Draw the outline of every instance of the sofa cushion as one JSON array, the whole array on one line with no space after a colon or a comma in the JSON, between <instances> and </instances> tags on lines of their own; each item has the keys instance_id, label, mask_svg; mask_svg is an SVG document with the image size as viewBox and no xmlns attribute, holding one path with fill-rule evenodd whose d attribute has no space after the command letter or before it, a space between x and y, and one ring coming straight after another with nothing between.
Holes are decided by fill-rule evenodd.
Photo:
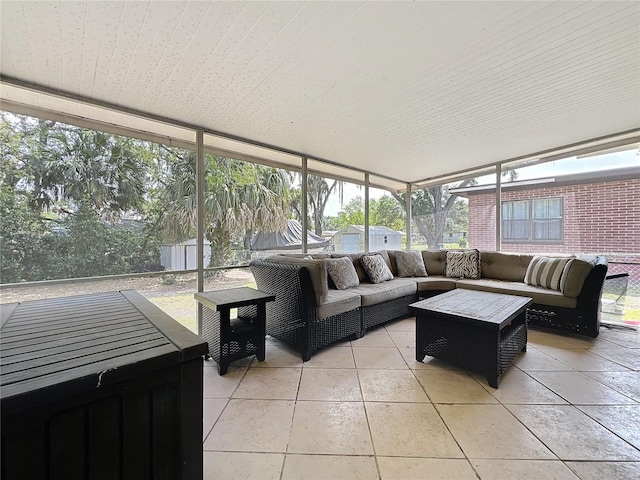
<instances>
[{"instance_id":1,"label":"sofa cushion","mask_svg":"<svg viewBox=\"0 0 640 480\"><path fill-rule=\"evenodd\" d=\"M563 271L560 281L560 291L565 295L571 297L578 297L580 294L585 281L590 272L593 270L597 260L597 256L581 256L569 261Z\"/></svg>"},{"instance_id":2,"label":"sofa cushion","mask_svg":"<svg viewBox=\"0 0 640 480\"><path fill-rule=\"evenodd\" d=\"M361 297L361 305L364 307L381 303L386 301L391 300L416 293L416 283L413 279L395 278L392 280L376 284L368 283L362 283L357 287L348 290L348 292L358 293Z\"/></svg>"},{"instance_id":3,"label":"sofa cushion","mask_svg":"<svg viewBox=\"0 0 640 480\"><path fill-rule=\"evenodd\" d=\"M516 281L523 282L529 264L533 256L525 254L485 251L481 251L481 274L482 278L489 278L510 281Z\"/></svg>"},{"instance_id":4,"label":"sofa cushion","mask_svg":"<svg viewBox=\"0 0 640 480\"><path fill-rule=\"evenodd\" d=\"M397 275L400 277L424 277L428 276L421 253L417 251L395 251L394 253L397 269Z\"/></svg>"},{"instance_id":5,"label":"sofa cushion","mask_svg":"<svg viewBox=\"0 0 640 480\"><path fill-rule=\"evenodd\" d=\"M420 253L422 253L423 259L428 275L438 275L445 276L446 258L446 250L424 250Z\"/></svg>"},{"instance_id":6,"label":"sofa cushion","mask_svg":"<svg viewBox=\"0 0 640 480\"><path fill-rule=\"evenodd\" d=\"M559 258L540 256L534 256L529 265L524 279L524 283L549 289L560 291L560 282L564 268L571 259L569 258Z\"/></svg>"},{"instance_id":7,"label":"sofa cushion","mask_svg":"<svg viewBox=\"0 0 640 480\"><path fill-rule=\"evenodd\" d=\"M327 273L326 266L323 259L311 259L297 258L284 255L275 255L268 258L268 260L288 264L292 264L306 267L309 273L316 299L317 306L325 302L326 302L328 288Z\"/></svg>"},{"instance_id":8,"label":"sofa cushion","mask_svg":"<svg viewBox=\"0 0 640 480\"><path fill-rule=\"evenodd\" d=\"M417 285L418 292L427 291L447 291L452 290L456 288L456 280L442 276L433 276L413 278Z\"/></svg>"},{"instance_id":9,"label":"sofa cushion","mask_svg":"<svg viewBox=\"0 0 640 480\"><path fill-rule=\"evenodd\" d=\"M353 263L350 258L346 257L336 258L325 259L325 262L328 274L333 282L333 283L337 289L342 290L357 286L359 283L359 279Z\"/></svg>"},{"instance_id":10,"label":"sofa cushion","mask_svg":"<svg viewBox=\"0 0 640 480\"><path fill-rule=\"evenodd\" d=\"M341 253L335 253L331 255L331 258L340 258L345 257L350 258L352 262L357 273L358 274L359 282L368 282L369 280L368 276L360 262L360 258L362 257L363 253L355 253L351 254Z\"/></svg>"},{"instance_id":11,"label":"sofa cushion","mask_svg":"<svg viewBox=\"0 0 640 480\"><path fill-rule=\"evenodd\" d=\"M373 255L364 255L359 259L371 282L375 284L390 280L394 278L392 273L389 267L381 255L377 254Z\"/></svg>"},{"instance_id":12,"label":"sofa cushion","mask_svg":"<svg viewBox=\"0 0 640 480\"><path fill-rule=\"evenodd\" d=\"M480 264L480 252L476 249L462 251L450 250L446 252L446 263L445 276L452 278L465 278L478 279L481 277Z\"/></svg>"},{"instance_id":13,"label":"sofa cushion","mask_svg":"<svg viewBox=\"0 0 640 480\"><path fill-rule=\"evenodd\" d=\"M317 307L317 317L321 319L334 316L343 313L353 310L361 306L361 297L351 289L347 290L333 290L331 289L327 292L327 296L325 302Z\"/></svg>"},{"instance_id":14,"label":"sofa cushion","mask_svg":"<svg viewBox=\"0 0 640 480\"><path fill-rule=\"evenodd\" d=\"M560 292L536 286L528 285L521 282L513 282L490 279L477 279L479 280L463 279L457 281L457 288L464 288L499 293L523 296L533 298L533 302L537 304L568 308L575 308L577 305L577 298L568 297Z\"/></svg>"}]
</instances>

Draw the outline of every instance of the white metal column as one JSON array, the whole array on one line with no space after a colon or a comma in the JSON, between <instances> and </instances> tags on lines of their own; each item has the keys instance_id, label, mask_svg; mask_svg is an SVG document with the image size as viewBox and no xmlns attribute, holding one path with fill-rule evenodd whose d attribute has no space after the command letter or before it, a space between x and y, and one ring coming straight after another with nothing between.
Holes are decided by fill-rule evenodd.
<instances>
[{"instance_id":1,"label":"white metal column","mask_svg":"<svg viewBox=\"0 0 640 480\"><path fill-rule=\"evenodd\" d=\"M302 227L302 252L307 254L307 233L308 227L307 223L308 215L308 188L307 157L302 157L302 181L301 190L302 212L302 217L301 221Z\"/></svg>"}]
</instances>

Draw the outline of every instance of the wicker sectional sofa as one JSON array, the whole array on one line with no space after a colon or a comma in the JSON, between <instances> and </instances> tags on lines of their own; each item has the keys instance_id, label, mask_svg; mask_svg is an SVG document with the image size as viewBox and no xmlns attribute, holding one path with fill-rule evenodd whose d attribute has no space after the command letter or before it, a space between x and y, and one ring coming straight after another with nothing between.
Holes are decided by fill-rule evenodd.
<instances>
[{"instance_id":1,"label":"wicker sectional sofa","mask_svg":"<svg viewBox=\"0 0 640 480\"><path fill-rule=\"evenodd\" d=\"M424 277L398 277L395 252L383 250L369 254L380 254L395 277L391 280L375 284L371 283L359 260L363 254L325 254L305 255L295 254L275 255L263 260L254 260L249 264L259 290L276 295L276 300L267 305L266 333L286 343L301 354L303 360L307 361L315 351L336 341L363 336L367 329L390 320L409 315L409 305L421 298L430 297L458 287L533 297L533 303L527 311L529 324L595 337L599 334L600 312L599 304L608 263L604 256L576 257L562 273L563 292L526 284L524 280L532 255L485 251L480 252L481 279L453 278L445 276L447 250L423 250L421 254L428 275ZM327 272L326 258L348 256L352 261L358 275L359 285L341 290L335 288Z\"/></svg>"}]
</instances>

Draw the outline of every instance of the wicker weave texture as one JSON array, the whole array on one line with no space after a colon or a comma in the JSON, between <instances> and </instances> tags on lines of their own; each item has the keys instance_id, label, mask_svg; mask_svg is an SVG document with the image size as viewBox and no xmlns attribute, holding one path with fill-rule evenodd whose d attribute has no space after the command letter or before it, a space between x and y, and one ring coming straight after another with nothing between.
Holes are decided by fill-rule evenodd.
<instances>
[{"instance_id":1,"label":"wicker weave texture","mask_svg":"<svg viewBox=\"0 0 640 480\"><path fill-rule=\"evenodd\" d=\"M339 315L318 319L315 298L307 269L298 265L284 264L262 260L256 260L249 264L259 290L275 295L277 299L267 305L266 333L284 342L301 354L303 360L307 361L315 351L336 341L359 334L361 322L359 308Z\"/></svg>"},{"instance_id":2,"label":"wicker weave texture","mask_svg":"<svg viewBox=\"0 0 640 480\"><path fill-rule=\"evenodd\" d=\"M518 353L526 349L527 337L527 327L524 313L511 322L510 326L498 331L464 323L433 313L418 315L416 323L416 359L422 361L425 355L432 356L449 362L460 367L485 374L490 379L496 380L509 366Z\"/></svg>"},{"instance_id":3,"label":"wicker weave texture","mask_svg":"<svg viewBox=\"0 0 640 480\"><path fill-rule=\"evenodd\" d=\"M365 330L372 327L389 321L393 319L411 315L409 308L410 304L418 300L418 296L414 294L387 301L370 306L362 307L362 329Z\"/></svg>"},{"instance_id":4,"label":"wicker weave texture","mask_svg":"<svg viewBox=\"0 0 640 480\"><path fill-rule=\"evenodd\" d=\"M232 336L229 342L221 343L221 330L220 313L211 309L204 307L202 313L202 321L199 329L200 335L209 344L209 355L218 363L225 363L257 353L258 349L258 340L254 339L255 335L247 334ZM253 311L257 310L254 306Z\"/></svg>"}]
</instances>

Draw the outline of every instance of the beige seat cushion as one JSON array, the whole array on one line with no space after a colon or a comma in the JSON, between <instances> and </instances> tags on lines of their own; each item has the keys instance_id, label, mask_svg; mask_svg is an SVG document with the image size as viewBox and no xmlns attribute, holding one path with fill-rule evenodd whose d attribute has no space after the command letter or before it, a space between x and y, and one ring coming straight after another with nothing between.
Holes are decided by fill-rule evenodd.
<instances>
[{"instance_id":1,"label":"beige seat cushion","mask_svg":"<svg viewBox=\"0 0 640 480\"><path fill-rule=\"evenodd\" d=\"M349 289L348 292L361 294L361 303L363 307L373 305L416 293L416 282L411 279L407 279L395 278L395 279L376 284L368 283L362 283L357 287Z\"/></svg>"},{"instance_id":2,"label":"beige seat cushion","mask_svg":"<svg viewBox=\"0 0 640 480\"><path fill-rule=\"evenodd\" d=\"M456 281L457 280L442 276L431 276L427 277L418 277L413 279L417 284L418 292L427 291L447 291L452 290L456 288Z\"/></svg>"},{"instance_id":3,"label":"beige seat cushion","mask_svg":"<svg viewBox=\"0 0 640 480\"><path fill-rule=\"evenodd\" d=\"M463 288L499 293L524 296L532 298L534 303L545 305L569 308L576 308L578 299L565 296L561 292L540 287L525 284L521 282L512 282L488 279L471 280L471 279L457 280L457 288Z\"/></svg>"},{"instance_id":4,"label":"beige seat cushion","mask_svg":"<svg viewBox=\"0 0 640 480\"><path fill-rule=\"evenodd\" d=\"M361 306L361 298L359 294L353 292L353 289L345 290L341 290L329 289L327 293L326 301L317 307L317 317L321 319L333 316L353 310Z\"/></svg>"}]
</instances>

